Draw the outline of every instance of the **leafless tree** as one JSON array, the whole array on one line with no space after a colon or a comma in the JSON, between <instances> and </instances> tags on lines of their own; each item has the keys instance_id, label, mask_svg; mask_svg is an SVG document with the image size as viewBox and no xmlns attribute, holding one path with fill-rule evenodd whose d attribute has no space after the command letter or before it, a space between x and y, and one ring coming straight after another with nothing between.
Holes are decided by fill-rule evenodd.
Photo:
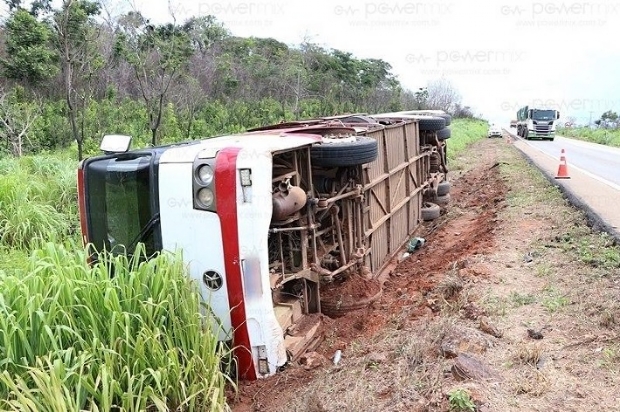
<instances>
[{"instance_id":1,"label":"leafless tree","mask_svg":"<svg viewBox=\"0 0 620 412\"><path fill-rule=\"evenodd\" d=\"M29 102L21 102L11 99L10 95L4 91L0 91L0 135L6 143L6 149L14 156L19 157L23 155L25 142L29 141L28 136L29 129L40 114L41 108L41 103L32 97Z\"/></svg>"},{"instance_id":2,"label":"leafless tree","mask_svg":"<svg viewBox=\"0 0 620 412\"><path fill-rule=\"evenodd\" d=\"M428 109L443 110L449 113L453 113L457 105L460 105L462 97L454 85L447 79L441 78L429 82L427 88L428 95L427 100Z\"/></svg>"},{"instance_id":3,"label":"leafless tree","mask_svg":"<svg viewBox=\"0 0 620 412\"><path fill-rule=\"evenodd\" d=\"M158 145L158 130L161 124L165 104L168 98L172 85L176 83L184 71L192 53L189 37L174 22L163 26L154 26L138 12L131 12L121 18L119 27L121 31L117 34L116 51L131 67L149 117L149 127L151 131L151 145Z\"/></svg>"},{"instance_id":4,"label":"leafless tree","mask_svg":"<svg viewBox=\"0 0 620 412\"><path fill-rule=\"evenodd\" d=\"M6 47L6 30L4 26L4 24L0 24L0 61L4 60L7 58ZM9 83L5 76L0 76L0 86L5 86Z\"/></svg>"},{"instance_id":5,"label":"leafless tree","mask_svg":"<svg viewBox=\"0 0 620 412\"><path fill-rule=\"evenodd\" d=\"M92 95L94 77L103 64L96 46L99 33L98 28L91 25L90 17L98 13L98 5L94 3L79 2L75 0L64 0L61 9L56 15L54 27L57 33L65 98L67 104L69 121L71 126L72 135L77 144L78 150L78 160L83 158L83 145L85 136L86 109L90 102Z\"/></svg>"},{"instance_id":6,"label":"leafless tree","mask_svg":"<svg viewBox=\"0 0 620 412\"><path fill-rule=\"evenodd\" d=\"M189 75L185 75L179 78L172 92L171 98L174 102L176 107L180 110L184 118L184 130L186 139L191 139L191 131L198 112L204 105L207 101L207 94L203 91L197 78Z\"/></svg>"}]
</instances>

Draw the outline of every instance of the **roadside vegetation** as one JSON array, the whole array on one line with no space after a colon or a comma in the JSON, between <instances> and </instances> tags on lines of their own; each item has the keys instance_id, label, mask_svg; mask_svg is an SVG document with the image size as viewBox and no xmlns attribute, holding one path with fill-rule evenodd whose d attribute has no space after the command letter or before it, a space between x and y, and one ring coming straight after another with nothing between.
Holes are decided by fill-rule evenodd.
<instances>
[{"instance_id":1,"label":"roadside vegetation","mask_svg":"<svg viewBox=\"0 0 620 412\"><path fill-rule=\"evenodd\" d=\"M452 121L450 126L452 134L452 137L447 142L448 149L447 154L449 164L453 161L457 159L457 157L473 143L481 139L486 137L488 126L487 122L479 119L461 119L457 118Z\"/></svg>"},{"instance_id":2,"label":"roadside vegetation","mask_svg":"<svg viewBox=\"0 0 620 412\"><path fill-rule=\"evenodd\" d=\"M565 127L559 126L558 133L563 136L586 141L611 146L620 147L620 130L619 115L611 109L601 114L599 119L595 120L592 127L574 127L574 123L574 119L569 118L569 121L564 125L573 127Z\"/></svg>"},{"instance_id":3,"label":"roadside vegetation","mask_svg":"<svg viewBox=\"0 0 620 412\"><path fill-rule=\"evenodd\" d=\"M374 113L419 109L444 109L463 117L472 117L471 108L462 105L460 95L446 79L436 80L416 90L408 90L393 73L390 63L380 59L357 57L346 51L327 48L306 40L297 45L288 45L272 38L236 37L212 15L190 17L183 21L171 19L172 23L154 24L136 10L118 14L104 2L87 0L65 2L4 0L10 13L0 25L0 154L19 156L53 150L70 148L76 161L95 152L103 135L115 133L132 135L136 147L236 132L250 128L283 121L358 112Z\"/></svg>"},{"instance_id":4,"label":"roadside vegetation","mask_svg":"<svg viewBox=\"0 0 620 412\"><path fill-rule=\"evenodd\" d=\"M577 127L575 128L559 128L558 133L559 135L585 141L616 147L620 147L620 130L616 129L606 129L602 128L592 129L588 127Z\"/></svg>"},{"instance_id":5,"label":"roadside vegetation","mask_svg":"<svg viewBox=\"0 0 620 412\"><path fill-rule=\"evenodd\" d=\"M2 296L0 303L0 351L3 361L3 371L0 375L0 406L1 410L34 411L122 410L126 411L163 410L194 410L219 411L225 408L224 390L227 379L221 366L225 353L218 347L216 336L202 316L198 292L186 277L181 256L163 254L145 264L122 257L99 256L97 264L89 267L86 254L70 243L62 244L44 243L32 255L25 271L0 277Z\"/></svg>"},{"instance_id":6,"label":"roadside vegetation","mask_svg":"<svg viewBox=\"0 0 620 412\"><path fill-rule=\"evenodd\" d=\"M27 250L39 241L56 240L60 241L75 234L77 230L77 207L76 162L61 155L45 155L44 154L18 158L6 157L0 159L0 247L10 249Z\"/></svg>"}]
</instances>

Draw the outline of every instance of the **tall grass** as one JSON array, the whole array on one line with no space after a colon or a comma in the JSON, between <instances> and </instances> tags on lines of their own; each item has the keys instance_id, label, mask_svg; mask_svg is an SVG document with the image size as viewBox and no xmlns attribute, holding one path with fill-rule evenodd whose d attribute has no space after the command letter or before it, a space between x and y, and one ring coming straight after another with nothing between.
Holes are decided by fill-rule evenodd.
<instances>
[{"instance_id":1,"label":"tall grass","mask_svg":"<svg viewBox=\"0 0 620 412\"><path fill-rule=\"evenodd\" d=\"M57 155L37 155L23 157L19 159L9 158L0 159L0 247L16 248L26 250L34 247L37 241L56 240L60 241L67 236L77 233L78 222L76 176L76 163Z\"/></svg>"},{"instance_id":2,"label":"tall grass","mask_svg":"<svg viewBox=\"0 0 620 412\"><path fill-rule=\"evenodd\" d=\"M8 248L4 246L0 246L0 277L6 276L8 274L13 274L22 271L26 270L28 265L28 261L29 251L18 249L14 249Z\"/></svg>"},{"instance_id":3,"label":"tall grass","mask_svg":"<svg viewBox=\"0 0 620 412\"><path fill-rule=\"evenodd\" d=\"M224 393L226 375L220 368L225 355L218 346L217 337L201 314L200 296L187 276L180 255L164 254L145 262L144 247L139 247L136 260L100 255L98 263L89 267L85 250L73 251L74 247L48 243L33 253L25 276L7 275L0 277L0 361L3 371L0 375L0 409L18 411L69 411L90 410L105 411L184 410L217 411L227 409Z\"/></svg>"},{"instance_id":4,"label":"tall grass","mask_svg":"<svg viewBox=\"0 0 620 412\"><path fill-rule=\"evenodd\" d=\"M598 129L591 129L587 127L580 127L578 128L559 128L558 133L559 135L585 141L611 146L620 147L620 130Z\"/></svg>"},{"instance_id":5,"label":"tall grass","mask_svg":"<svg viewBox=\"0 0 620 412\"><path fill-rule=\"evenodd\" d=\"M476 119L462 119L453 119L450 125L451 133L452 133L451 137L447 142L447 154L449 163L453 161L471 144L480 139L486 138L488 127L488 123L482 120Z\"/></svg>"}]
</instances>

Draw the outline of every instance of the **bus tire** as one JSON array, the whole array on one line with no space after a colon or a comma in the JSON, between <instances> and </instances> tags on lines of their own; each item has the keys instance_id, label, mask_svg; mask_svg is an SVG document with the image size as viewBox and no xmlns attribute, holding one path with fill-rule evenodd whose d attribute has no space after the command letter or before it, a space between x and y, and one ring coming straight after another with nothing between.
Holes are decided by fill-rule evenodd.
<instances>
[{"instance_id":1,"label":"bus tire","mask_svg":"<svg viewBox=\"0 0 620 412\"><path fill-rule=\"evenodd\" d=\"M311 157L313 165L325 167L342 167L355 166L373 162L378 156L378 145L376 140L370 137L364 136L356 136L356 141L352 142L344 141L343 142L331 141L328 143L323 143L313 146L311 150Z\"/></svg>"},{"instance_id":2,"label":"bus tire","mask_svg":"<svg viewBox=\"0 0 620 412\"><path fill-rule=\"evenodd\" d=\"M429 221L437 219L440 215L441 209L440 211L440 206L434 203L429 202L425 202L421 210L421 217L423 221Z\"/></svg>"},{"instance_id":3,"label":"bus tire","mask_svg":"<svg viewBox=\"0 0 620 412\"><path fill-rule=\"evenodd\" d=\"M441 117L431 116L421 116L417 118L419 125L419 131L437 131L442 129L446 127L446 123L445 119Z\"/></svg>"},{"instance_id":4,"label":"bus tire","mask_svg":"<svg viewBox=\"0 0 620 412\"><path fill-rule=\"evenodd\" d=\"M445 140L451 137L451 129L447 127L445 127L442 129L437 131L437 138L440 140Z\"/></svg>"},{"instance_id":5,"label":"bus tire","mask_svg":"<svg viewBox=\"0 0 620 412\"><path fill-rule=\"evenodd\" d=\"M451 183L447 181L442 181L444 182L439 183L436 190L437 192L437 196L443 196L449 193L451 188Z\"/></svg>"},{"instance_id":6,"label":"bus tire","mask_svg":"<svg viewBox=\"0 0 620 412\"><path fill-rule=\"evenodd\" d=\"M438 117L442 117L445 121L445 125L446 127L450 125L451 123L452 116L446 113L447 114L440 113L442 114L434 114L434 116Z\"/></svg>"},{"instance_id":7,"label":"bus tire","mask_svg":"<svg viewBox=\"0 0 620 412\"><path fill-rule=\"evenodd\" d=\"M435 200L435 203L441 207L441 206L445 206L449 204L450 202L450 194L448 193L444 195L438 195Z\"/></svg>"}]
</instances>

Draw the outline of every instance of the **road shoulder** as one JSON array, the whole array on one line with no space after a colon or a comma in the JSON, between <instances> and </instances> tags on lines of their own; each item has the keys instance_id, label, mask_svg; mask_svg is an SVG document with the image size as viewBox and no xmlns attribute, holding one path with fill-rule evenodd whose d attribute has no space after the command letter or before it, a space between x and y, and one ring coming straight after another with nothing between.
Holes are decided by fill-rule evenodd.
<instances>
[{"instance_id":1,"label":"road shoulder","mask_svg":"<svg viewBox=\"0 0 620 412\"><path fill-rule=\"evenodd\" d=\"M620 206L620 191L615 189L575 167L571 167L570 160L570 153L565 153L568 175L571 179L557 179L561 152L554 158L535 148L535 142L531 144L513 136L511 142L519 150L529 163L538 168L552 185L558 186L567 199L576 207L584 211L590 224L595 230L608 232L620 243Z\"/></svg>"}]
</instances>

